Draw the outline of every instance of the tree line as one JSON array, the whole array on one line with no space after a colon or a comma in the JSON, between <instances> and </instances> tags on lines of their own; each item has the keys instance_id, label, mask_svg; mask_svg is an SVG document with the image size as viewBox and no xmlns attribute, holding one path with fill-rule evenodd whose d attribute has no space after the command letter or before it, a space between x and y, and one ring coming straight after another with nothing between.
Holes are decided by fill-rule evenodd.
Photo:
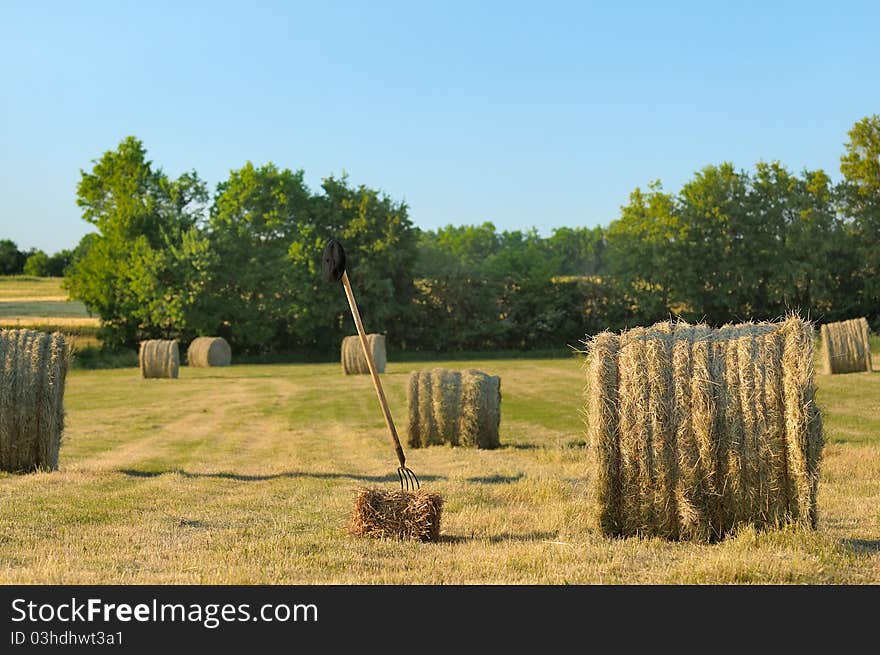
<instances>
[{"instance_id":1,"label":"tree line","mask_svg":"<svg viewBox=\"0 0 880 655\"><path fill-rule=\"evenodd\" d=\"M842 179L835 183L823 170L791 172L778 162L759 163L750 172L726 163L702 168L675 194L665 191L659 181L633 191L617 218L604 227L558 228L545 238L535 230L498 231L492 223L421 230L412 224L407 205L380 191L331 175L315 190L307 188L303 172L248 162L210 192L194 170L172 179L148 160L142 142L130 136L82 172L76 195L85 220L95 227L71 254L65 285L104 321L104 340L113 345L131 345L146 337L189 339L200 334L225 336L239 352L301 352L332 355L342 337L353 331L342 291L320 282L320 255L328 238L338 238L347 249L350 273L368 330L385 332L394 348L417 351L561 348L595 332L654 322L672 316L718 325L731 321L772 319L795 309L820 322L866 315L876 328L880 322L880 115L860 119L849 132L840 163Z\"/></svg>"},{"instance_id":2,"label":"tree line","mask_svg":"<svg viewBox=\"0 0 880 655\"><path fill-rule=\"evenodd\" d=\"M50 255L39 249L32 248L26 251L21 250L15 242L9 239L1 239L0 244L0 275L24 275L44 277L63 277L73 258L74 250L65 249Z\"/></svg>"}]
</instances>

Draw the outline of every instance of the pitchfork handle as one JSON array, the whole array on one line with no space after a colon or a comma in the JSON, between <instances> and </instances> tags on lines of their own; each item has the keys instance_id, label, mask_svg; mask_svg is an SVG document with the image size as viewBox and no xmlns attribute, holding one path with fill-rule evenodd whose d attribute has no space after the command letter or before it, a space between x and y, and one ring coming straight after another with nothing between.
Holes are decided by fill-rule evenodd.
<instances>
[{"instance_id":1,"label":"pitchfork handle","mask_svg":"<svg viewBox=\"0 0 880 655\"><path fill-rule=\"evenodd\" d=\"M379 377L376 371L372 355L368 346L365 332L346 271L344 271L341 278L351 312L354 319L373 383L381 405L386 423L391 435L397 457L401 467L405 467L405 457L387 402Z\"/></svg>"}]
</instances>

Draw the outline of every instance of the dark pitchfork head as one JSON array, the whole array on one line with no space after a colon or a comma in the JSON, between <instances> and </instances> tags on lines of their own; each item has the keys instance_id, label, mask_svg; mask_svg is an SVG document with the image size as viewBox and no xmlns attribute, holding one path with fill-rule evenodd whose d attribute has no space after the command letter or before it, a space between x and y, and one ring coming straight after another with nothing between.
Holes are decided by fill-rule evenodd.
<instances>
[{"instance_id":1,"label":"dark pitchfork head","mask_svg":"<svg viewBox=\"0 0 880 655\"><path fill-rule=\"evenodd\" d=\"M322 276L325 282L330 283L339 282L346 269L346 254L341 244L336 239L331 239L327 244L323 253L322 260Z\"/></svg>"}]
</instances>

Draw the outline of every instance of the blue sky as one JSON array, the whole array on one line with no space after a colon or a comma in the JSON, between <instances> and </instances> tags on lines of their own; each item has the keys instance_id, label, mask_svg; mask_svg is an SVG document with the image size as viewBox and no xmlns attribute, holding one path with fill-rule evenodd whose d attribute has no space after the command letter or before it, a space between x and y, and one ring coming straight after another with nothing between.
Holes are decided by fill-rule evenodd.
<instances>
[{"instance_id":1,"label":"blue sky","mask_svg":"<svg viewBox=\"0 0 880 655\"><path fill-rule=\"evenodd\" d=\"M130 133L143 140L151 160L172 176L194 168L212 187L248 160L304 170L313 189L326 175L347 171L352 182L374 186L409 204L412 221L423 228L491 220L501 229L537 228L546 235L555 227L608 224L635 187L659 178L673 191L704 165L728 161L748 170L759 160L780 160L792 170L823 168L836 178L847 130L863 116L880 112L880 2L643 2L163 2L0 2L0 237L51 252L74 245L88 229L74 201L79 171Z\"/></svg>"}]
</instances>

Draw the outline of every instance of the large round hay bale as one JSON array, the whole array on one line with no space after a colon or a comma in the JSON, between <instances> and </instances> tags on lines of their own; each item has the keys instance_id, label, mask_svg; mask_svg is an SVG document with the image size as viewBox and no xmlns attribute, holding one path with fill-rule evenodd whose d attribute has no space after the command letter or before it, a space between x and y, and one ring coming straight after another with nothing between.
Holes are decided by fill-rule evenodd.
<instances>
[{"instance_id":1,"label":"large round hay bale","mask_svg":"<svg viewBox=\"0 0 880 655\"><path fill-rule=\"evenodd\" d=\"M198 337L191 342L187 350L187 362L189 366L198 367L210 367L227 366L231 364L231 349L227 341L221 337Z\"/></svg>"},{"instance_id":2,"label":"large round hay bale","mask_svg":"<svg viewBox=\"0 0 880 655\"><path fill-rule=\"evenodd\" d=\"M41 470L57 470L64 423L63 399L70 352L69 344L62 333L49 334L31 330L0 330L0 470L14 472Z\"/></svg>"},{"instance_id":3,"label":"large round hay bale","mask_svg":"<svg viewBox=\"0 0 880 655\"><path fill-rule=\"evenodd\" d=\"M816 496L823 439L821 418L815 402L812 362L812 326L796 316L782 322L723 326L719 329L668 322L651 327L597 335L588 342L586 410L590 451L598 469L592 484L598 507L597 524L603 533L614 536L640 535L708 542L722 537L741 525L772 526L793 522L814 528L816 520Z\"/></svg>"},{"instance_id":4,"label":"large round hay bale","mask_svg":"<svg viewBox=\"0 0 880 655\"><path fill-rule=\"evenodd\" d=\"M408 444L413 447L445 444L484 448L494 448L500 445L499 431L501 414L500 378L475 370L455 371L439 368L428 370L414 371L410 376L407 398L408 404Z\"/></svg>"},{"instance_id":5,"label":"large round hay bale","mask_svg":"<svg viewBox=\"0 0 880 655\"><path fill-rule=\"evenodd\" d=\"M341 359L345 375L358 374L369 374L369 367L358 335L344 337L341 346ZM387 362L385 336L381 334L366 334L367 346L370 351L377 373L383 373Z\"/></svg>"},{"instance_id":6,"label":"large round hay bale","mask_svg":"<svg viewBox=\"0 0 880 655\"><path fill-rule=\"evenodd\" d=\"M823 324L820 329L822 357L824 373L829 374L841 374L845 373L871 371L872 367L868 321L864 318L836 322Z\"/></svg>"},{"instance_id":7,"label":"large round hay bale","mask_svg":"<svg viewBox=\"0 0 880 655\"><path fill-rule=\"evenodd\" d=\"M140 343L139 358L139 366L143 378L177 378L179 370L179 348L176 340L147 340Z\"/></svg>"}]
</instances>

